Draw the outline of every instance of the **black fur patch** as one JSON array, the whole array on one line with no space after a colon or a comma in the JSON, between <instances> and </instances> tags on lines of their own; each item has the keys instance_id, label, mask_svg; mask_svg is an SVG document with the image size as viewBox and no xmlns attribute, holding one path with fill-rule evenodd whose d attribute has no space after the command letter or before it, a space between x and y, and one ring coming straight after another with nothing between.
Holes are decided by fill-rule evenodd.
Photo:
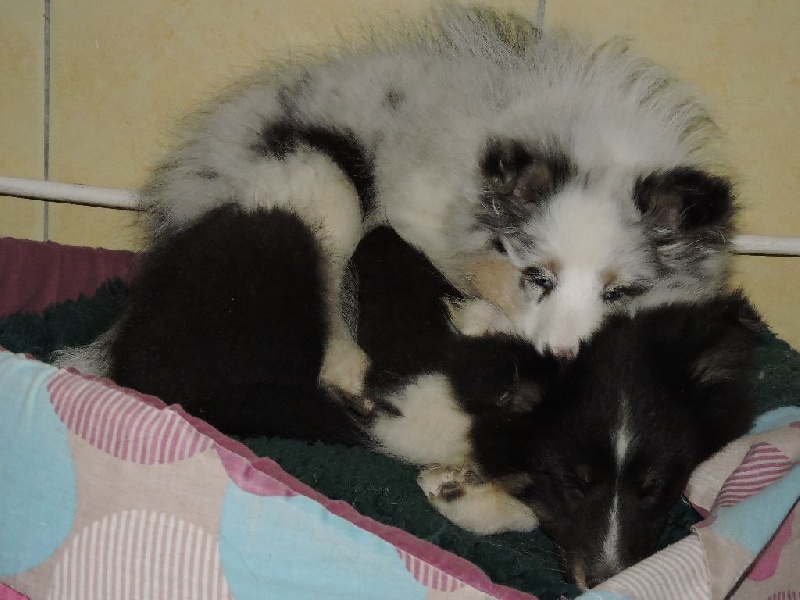
<instances>
[{"instance_id":1,"label":"black fur patch","mask_svg":"<svg viewBox=\"0 0 800 600\"><path fill-rule=\"evenodd\" d=\"M372 365L367 382L369 387L385 391L403 383L409 378L435 369L440 365L453 336L445 302L446 297L457 299L462 297L459 291L446 281L424 256L406 243L389 227L379 227L366 235L359 245L353 257L353 265L358 278L358 302L359 312L357 341L371 359Z\"/></svg>"},{"instance_id":2,"label":"black fur patch","mask_svg":"<svg viewBox=\"0 0 800 600\"><path fill-rule=\"evenodd\" d=\"M260 133L258 141L251 146L252 151L258 155L271 157L282 160L301 147L312 149L326 155L350 179L357 191L363 218L367 217L375 207L375 168L373 156L361 143L352 132L311 125L303 125L287 120L266 125Z\"/></svg>"},{"instance_id":3,"label":"black fur patch","mask_svg":"<svg viewBox=\"0 0 800 600\"><path fill-rule=\"evenodd\" d=\"M634 190L634 199L638 208L653 225L677 231L693 232L701 229L712 228L730 230L734 207L731 185L726 179L687 167L678 167L665 172L654 173L636 183Z\"/></svg>"},{"instance_id":4,"label":"black fur patch","mask_svg":"<svg viewBox=\"0 0 800 600\"><path fill-rule=\"evenodd\" d=\"M118 383L158 396L169 403L179 403L226 433L294 436L347 443L361 443L363 436L351 417L333 399L316 388L327 333L320 250L314 233L296 215L277 209L247 211L233 204L211 211L192 226L157 243L143 258L131 287L129 302L111 349L111 375Z\"/></svg>"},{"instance_id":5,"label":"black fur patch","mask_svg":"<svg viewBox=\"0 0 800 600\"><path fill-rule=\"evenodd\" d=\"M517 140L493 140L488 143L479 163L483 179L482 208L477 217L480 224L491 231L502 234L510 234L526 221L541 203L565 185L575 174L575 169L567 157L553 152L545 153L529 148Z\"/></svg>"},{"instance_id":6,"label":"black fur patch","mask_svg":"<svg viewBox=\"0 0 800 600\"><path fill-rule=\"evenodd\" d=\"M398 110L405 100L405 95L402 91L392 88L386 91L385 98L386 104L393 110Z\"/></svg>"}]
</instances>

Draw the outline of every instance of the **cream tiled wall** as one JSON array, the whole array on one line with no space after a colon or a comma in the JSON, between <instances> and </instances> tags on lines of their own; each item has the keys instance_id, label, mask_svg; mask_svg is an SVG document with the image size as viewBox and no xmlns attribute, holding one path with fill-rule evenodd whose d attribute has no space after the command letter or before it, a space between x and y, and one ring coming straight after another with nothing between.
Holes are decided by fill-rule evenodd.
<instances>
[{"instance_id":1,"label":"cream tiled wall","mask_svg":"<svg viewBox=\"0 0 800 600\"><path fill-rule=\"evenodd\" d=\"M389 13L416 13L433 0L140 0L135 3L117 3L100 0L52 1L49 158L51 180L135 189L167 144L175 121L225 83L285 49L326 45ZM800 235L800 76L800 3L775 0L682 0L643 2L637 0L546 0L545 23L573 27L599 37L620 34L632 37L634 47L671 68L678 76L695 84L712 107L729 140L729 154L739 179L743 232L779 235ZM43 0L0 0L0 173L5 175L39 178L43 176L43 85L44 81ZM800 319L793 308L800 300L800 258L738 257L736 276L775 331L800 348ZM122 248L138 248L140 237L132 212L50 203L47 227L49 238L63 243ZM43 203L0 198L0 234L41 240L45 231ZM490 3L536 14L539 0L496 0Z\"/></svg>"},{"instance_id":2,"label":"cream tiled wall","mask_svg":"<svg viewBox=\"0 0 800 600\"><path fill-rule=\"evenodd\" d=\"M42 7L39 3L16 0L10 5L4 0L0 0L0 174L39 179L43 177L43 132L44 96L43 92L44 72L44 48ZM39 239L43 232L43 209L35 203L19 199L0 197L0 236L11 236Z\"/></svg>"}]
</instances>

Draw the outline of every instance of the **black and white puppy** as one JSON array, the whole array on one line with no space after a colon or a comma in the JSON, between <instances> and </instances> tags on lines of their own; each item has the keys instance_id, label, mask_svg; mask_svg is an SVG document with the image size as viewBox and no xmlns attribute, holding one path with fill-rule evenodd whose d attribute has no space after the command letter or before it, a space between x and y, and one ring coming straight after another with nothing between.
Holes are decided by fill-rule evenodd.
<instances>
[{"instance_id":1,"label":"black and white puppy","mask_svg":"<svg viewBox=\"0 0 800 600\"><path fill-rule=\"evenodd\" d=\"M568 364L533 411L502 425L477 423L473 459L483 479L501 483L500 487L533 511L543 530L555 541L565 569L582 587L590 587L652 553L669 509L678 499L694 467L750 428L755 412L750 396L750 361L759 339L754 330L757 318L744 298L735 294L701 304L669 306L639 313L636 317L613 317L581 350L576 359ZM499 500L480 485L471 485L469 474L437 469L422 474L421 482L443 514L467 521L483 520Z\"/></svg>"}]
</instances>

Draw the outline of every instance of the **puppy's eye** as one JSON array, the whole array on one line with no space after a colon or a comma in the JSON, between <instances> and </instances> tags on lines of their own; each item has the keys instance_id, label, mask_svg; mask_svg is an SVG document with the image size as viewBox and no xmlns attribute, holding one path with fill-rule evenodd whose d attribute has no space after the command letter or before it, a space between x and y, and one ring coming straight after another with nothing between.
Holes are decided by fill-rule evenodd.
<instances>
[{"instance_id":1,"label":"puppy's eye","mask_svg":"<svg viewBox=\"0 0 800 600\"><path fill-rule=\"evenodd\" d=\"M575 467L572 475L567 479L565 489L567 499L572 502L576 502L581 500L589 493L593 483L592 476L589 466L580 464Z\"/></svg>"},{"instance_id":2,"label":"puppy's eye","mask_svg":"<svg viewBox=\"0 0 800 600\"><path fill-rule=\"evenodd\" d=\"M551 291L554 287L554 283L551 279L544 277L537 277L533 279L532 278L531 282L538 287L539 287L545 291Z\"/></svg>"},{"instance_id":3,"label":"puppy's eye","mask_svg":"<svg viewBox=\"0 0 800 600\"><path fill-rule=\"evenodd\" d=\"M523 277L524 281L539 288L545 293L551 292L556 287L556 282L554 277L544 269L537 267L531 267L523 271Z\"/></svg>"},{"instance_id":4,"label":"puppy's eye","mask_svg":"<svg viewBox=\"0 0 800 600\"><path fill-rule=\"evenodd\" d=\"M639 491L640 498L645 499L652 498L658 494L663 487L664 483L661 479L654 474L648 473L640 484Z\"/></svg>"},{"instance_id":5,"label":"puppy's eye","mask_svg":"<svg viewBox=\"0 0 800 600\"><path fill-rule=\"evenodd\" d=\"M603 301L610 304L616 303L629 298L633 298L644 293L644 288L632 285L630 286L617 286L608 288L603 292L602 297Z\"/></svg>"}]
</instances>

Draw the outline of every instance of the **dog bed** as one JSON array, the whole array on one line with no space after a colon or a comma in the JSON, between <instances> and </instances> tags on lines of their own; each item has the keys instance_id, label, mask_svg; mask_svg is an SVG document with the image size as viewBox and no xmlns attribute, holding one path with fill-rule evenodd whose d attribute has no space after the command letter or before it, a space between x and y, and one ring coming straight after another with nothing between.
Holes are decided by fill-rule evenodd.
<instances>
[{"instance_id":1,"label":"dog bed","mask_svg":"<svg viewBox=\"0 0 800 600\"><path fill-rule=\"evenodd\" d=\"M271 438L231 440L180 409L103 381L56 369L42 362L53 349L89 341L115 320L126 293L124 280L135 257L130 253L60 246L0 238L0 345L8 350L0 352L0 598L411 598L574 598L580 591L562 581L550 543L539 532L480 537L457 529L430 508L415 483L415 469L365 450ZM751 435L738 441L700 467L686 490L687 502L674 508L661 543L665 549L585 595L594 598L779 598L799 594L800 522L795 505L800 491L800 355L767 332L754 387L761 415Z\"/></svg>"}]
</instances>

